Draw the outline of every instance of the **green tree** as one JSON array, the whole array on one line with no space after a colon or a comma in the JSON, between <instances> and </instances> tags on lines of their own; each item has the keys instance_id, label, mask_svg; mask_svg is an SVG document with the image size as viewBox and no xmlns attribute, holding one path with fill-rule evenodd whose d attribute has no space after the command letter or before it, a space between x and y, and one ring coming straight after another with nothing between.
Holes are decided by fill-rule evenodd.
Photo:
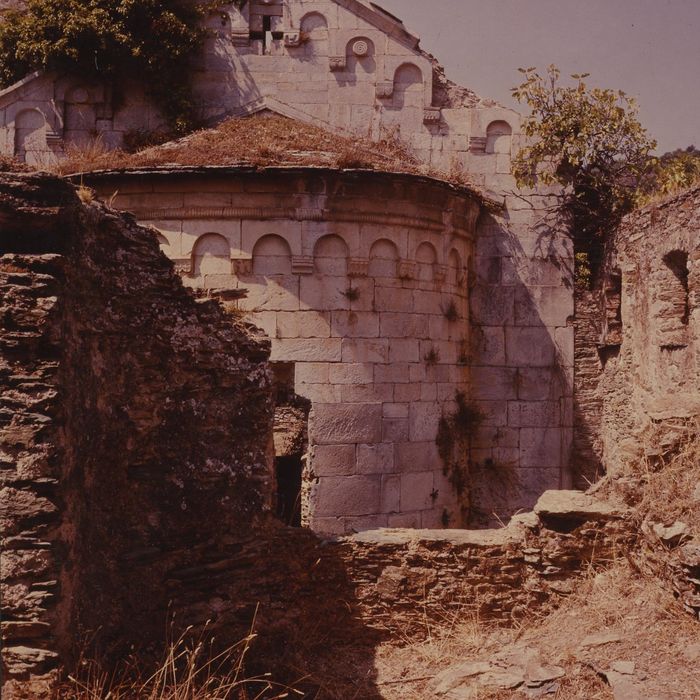
<instances>
[{"instance_id":1,"label":"green tree","mask_svg":"<svg viewBox=\"0 0 700 700\"><path fill-rule=\"evenodd\" d=\"M700 182L700 151L693 146L683 149L679 149L666 153L659 158L653 173L642 189L641 199L642 203L659 195L670 195Z\"/></svg>"},{"instance_id":2,"label":"green tree","mask_svg":"<svg viewBox=\"0 0 700 700\"><path fill-rule=\"evenodd\" d=\"M525 118L523 131L529 139L513 161L513 172L521 186L558 183L563 186L561 210L569 215L571 230L580 252L586 255L600 248L605 237L634 206L639 186L654 166L654 159L649 155L656 145L639 122L637 106L633 99L621 91L588 87L584 80L589 74L573 75L574 85L560 85L560 70L552 64L543 77L535 68L519 69L524 75L524 82L512 90L514 98L530 107L531 113Z\"/></svg>"},{"instance_id":3,"label":"green tree","mask_svg":"<svg viewBox=\"0 0 700 700\"><path fill-rule=\"evenodd\" d=\"M190 96L189 60L193 52L199 48L205 34L199 22L208 3L196 0L29 0L25 10L6 13L0 26L0 86L8 86L33 70L39 69L111 82L118 86L128 79L139 81L153 98L176 132L183 132L192 127L193 109Z\"/></svg>"}]
</instances>

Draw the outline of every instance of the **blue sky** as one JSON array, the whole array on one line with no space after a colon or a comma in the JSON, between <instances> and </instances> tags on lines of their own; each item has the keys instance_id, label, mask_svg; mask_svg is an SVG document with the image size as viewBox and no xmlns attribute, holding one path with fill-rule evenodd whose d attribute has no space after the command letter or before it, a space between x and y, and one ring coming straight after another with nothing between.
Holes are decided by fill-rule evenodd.
<instances>
[{"instance_id":1,"label":"blue sky","mask_svg":"<svg viewBox=\"0 0 700 700\"><path fill-rule=\"evenodd\" d=\"M700 149L700 0L377 0L379 4L403 19L408 28L421 36L421 47L435 55L446 66L448 77L486 97L491 97L509 106L517 107L510 97L510 88L519 82L518 67L535 66L542 68L554 62L566 73L590 72L589 84L623 90L639 99L641 121L658 142L660 152L694 144Z\"/></svg>"}]
</instances>

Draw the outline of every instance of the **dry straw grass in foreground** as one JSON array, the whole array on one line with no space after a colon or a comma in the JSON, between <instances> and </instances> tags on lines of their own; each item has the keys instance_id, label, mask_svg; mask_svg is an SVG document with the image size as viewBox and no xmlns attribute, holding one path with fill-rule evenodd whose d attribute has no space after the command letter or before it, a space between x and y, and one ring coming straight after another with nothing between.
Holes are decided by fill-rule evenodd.
<instances>
[{"instance_id":1,"label":"dry straw grass in foreground","mask_svg":"<svg viewBox=\"0 0 700 700\"><path fill-rule=\"evenodd\" d=\"M574 593L557 609L535 613L514 627L498 627L480 620L472 615L456 616L439 628L432 630L428 639L419 643L398 645L394 642L380 647L377 657L378 685L385 700L427 700L434 697L430 686L433 678L452 665L468 661L487 661L495 654L517 646L536 649L545 663L562 666L566 672L554 694L545 696L554 700L613 700L613 692L603 676L614 661L632 661L649 692L648 697L697 699L700 695L700 680L688 650L700 640L700 629L695 621L684 612L671 593L652 577L642 577L624 558L602 572L589 574ZM521 700L526 697L519 689L500 690L482 688L475 690L474 700ZM609 643L587 646L587 640L603 635L610 639Z\"/></svg>"},{"instance_id":2,"label":"dry straw grass in foreground","mask_svg":"<svg viewBox=\"0 0 700 700\"><path fill-rule=\"evenodd\" d=\"M85 657L79 661L76 673L70 676L57 692L57 700L263 700L276 700L304 696L301 692L274 682L269 676L245 677L245 658L256 635L252 632L238 643L218 653L213 650L214 638L208 638L206 626L199 638L192 640L189 628L169 644L162 661L151 671L145 671L138 659L134 657L125 659L116 669L107 670L107 664Z\"/></svg>"}]
</instances>

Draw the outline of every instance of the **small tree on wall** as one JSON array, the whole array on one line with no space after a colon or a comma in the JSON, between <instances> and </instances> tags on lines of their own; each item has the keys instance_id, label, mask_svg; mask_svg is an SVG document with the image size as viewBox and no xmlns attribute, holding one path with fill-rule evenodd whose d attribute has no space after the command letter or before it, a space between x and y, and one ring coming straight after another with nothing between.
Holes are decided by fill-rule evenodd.
<instances>
[{"instance_id":1,"label":"small tree on wall","mask_svg":"<svg viewBox=\"0 0 700 700\"><path fill-rule=\"evenodd\" d=\"M201 45L205 34L200 24L203 13L214 4L203 0L28 0L26 10L6 13L0 26L0 87L5 87L20 79L33 70L53 70L62 75L74 75L82 78L108 80L118 84L128 79L138 81L153 98L168 120L173 131L181 133L192 128L193 112L188 78L190 57Z\"/></svg>"},{"instance_id":2,"label":"small tree on wall","mask_svg":"<svg viewBox=\"0 0 700 700\"><path fill-rule=\"evenodd\" d=\"M573 75L574 85L560 85L560 70L552 64L542 76L535 68L519 69L524 76L524 82L512 90L514 98L530 107L531 113L525 118L523 130L529 141L513 159L513 172L520 186L559 183L564 189L561 210L566 214L580 254L595 256L606 237L618 224L621 218L634 207L640 186L654 167L655 161L650 155L656 144L639 122L636 101L621 91L588 87L584 80L589 74Z\"/></svg>"}]
</instances>

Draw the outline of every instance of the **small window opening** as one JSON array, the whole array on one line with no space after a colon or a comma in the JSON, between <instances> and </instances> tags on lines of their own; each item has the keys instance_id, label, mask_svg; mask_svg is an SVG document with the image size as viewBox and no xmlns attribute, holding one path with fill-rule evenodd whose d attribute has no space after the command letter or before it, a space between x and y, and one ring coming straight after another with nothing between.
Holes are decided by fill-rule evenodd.
<instances>
[{"instance_id":1,"label":"small window opening","mask_svg":"<svg viewBox=\"0 0 700 700\"><path fill-rule=\"evenodd\" d=\"M663 261L673 274L678 282L674 291L673 298L674 307L683 325L688 325L690 313L689 294L689 284L688 255L685 251L675 250L664 256Z\"/></svg>"},{"instance_id":2,"label":"small window opening","mask_svg":"<svg viewBox=\"0 0 700 700\"><path fill-rule=\"evenodd\" d=\"M263 46L265 53L270 46L272 38L271 30L272 22L272 17L266 14L263 18Z\"/></svg>"},{"instance_id":3,"label":"small window opening","mask_svg":"<svg viewBox=\"0 0 700 700\"><path fill-rule=\"evenodd\" d=\"M295 396L294 387L294 381L295 363L291 362L272 362L271 367L273 374L273 379L275 398L275 402L277 406L290 404L293 400Z\"/></svg>"}]
</instances>

